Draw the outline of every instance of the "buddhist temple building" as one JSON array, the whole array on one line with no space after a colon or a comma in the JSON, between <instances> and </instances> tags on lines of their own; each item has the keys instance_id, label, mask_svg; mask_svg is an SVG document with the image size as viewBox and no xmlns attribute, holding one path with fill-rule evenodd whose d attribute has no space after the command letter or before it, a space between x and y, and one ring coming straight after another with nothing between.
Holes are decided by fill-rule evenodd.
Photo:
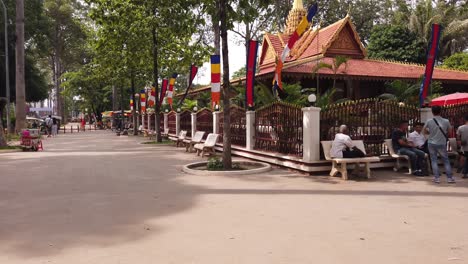
<instances>
[{"instance_id":1,"label":"buddhist temple building","mask_svg":"<svg viewBox=\"0 0 468 264\"><path fill-rule=\"evenodd\" d=\"M318 88L321 93L333 87L333 79L336 79L337 97L355 99L375 97L386 92L385 83L394 80L404 80L416 83L423 75L425 69L424 65L403 62L373 59L368 58L364 47L350 17L346 17L326 27L319 27L309 28L295 44L284 64L282 75L283 83L300 83L302 88ZM280 57L290 37L306 12L301 0L295 0L283 33L265 33L263 39L258 65L259 65L256 81L270 86L274 77L276 62ZM468 91L468 72L440 68L436 66L433 76L433 81L441 81L445 93L450 93L458 91ZM349 59L347 63L340 66L335 73L326 67L316 71L318 63L333 64L335 56L343 56ZM209 90L209 87L196 89L193 93ZM244 80L233 80L234 85Z\"/></svg>"}]
</instances>

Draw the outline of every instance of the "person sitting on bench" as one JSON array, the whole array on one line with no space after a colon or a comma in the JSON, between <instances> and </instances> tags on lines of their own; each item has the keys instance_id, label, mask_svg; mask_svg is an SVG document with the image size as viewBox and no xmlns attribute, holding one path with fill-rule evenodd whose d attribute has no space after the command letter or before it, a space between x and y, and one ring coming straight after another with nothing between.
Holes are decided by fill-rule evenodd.
<instances>
[{"instance_id":1,"label":"person sitting on bench","mask_svg":"<svg viewBox=\"0 0 468 264\"><path fill-rule=\"evenodd\" d=\"M348 129L346 125L342 125L339 127L339 131L336 135L332 143L332 146L330 150L330 156L333 158L356 158L365 157L364 153L353 144L352 140L348 134Z\"/></svg>"},{"instance_id":2,"label":"person sitting on bench","mask_svg":"<svg viewBox=\"0 0 468 264\"><path fill-rule=\"evenodd\" d=\"M408 141L406 136L408 129L408 121L400 121L398 127L392 133L392 144L394 149L397 154L401 155L405 155L409 157L411 165L413 171L413 175L418 176L424 176L427 174L422 172L423 164L425 157L425 152L417 148L413 143Z\"/></svg>"}]
</instances>

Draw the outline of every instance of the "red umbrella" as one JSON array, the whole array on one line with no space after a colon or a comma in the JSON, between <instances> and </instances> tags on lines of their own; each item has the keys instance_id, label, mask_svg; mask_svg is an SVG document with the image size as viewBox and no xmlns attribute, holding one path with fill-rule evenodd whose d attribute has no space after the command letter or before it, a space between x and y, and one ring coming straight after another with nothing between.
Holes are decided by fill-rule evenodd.
<instances>
[{"instance_id":1,"label":"red umbrella","mask_svg":"<svg viewBox=\"0 0 468 264\"><path fill-rule=\"evenodd\" d=\"M432 106L437 105L441 106L455 104L461 103L468 102L468 93L457 93L459 92L455 93L439 97L432 100L430 104Z\"/></svg>"}]
</instances>

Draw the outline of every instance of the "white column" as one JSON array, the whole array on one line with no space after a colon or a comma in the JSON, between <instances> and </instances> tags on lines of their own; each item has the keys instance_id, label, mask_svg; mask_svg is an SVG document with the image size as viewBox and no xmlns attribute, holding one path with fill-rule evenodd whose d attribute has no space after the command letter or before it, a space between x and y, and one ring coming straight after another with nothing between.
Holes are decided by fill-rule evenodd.
<instances>
[{"instance_id":1,"label":"white column","mask_svg":"<svg viewBox=\"0 0 468 264\"><path fill-rule=\"evenodd\" d=\"M167 130L168 128L168 113L164 113L164 130Z\"/></svg>"},{"instance_id":2,"label":"white column","mask_svg":"<svg viewBox=\"0 0 468 264\"><path fill-rule=\"evenodd\" d=\"M255 111L246 111L246 149L248 150L252 150L254 149L255 141L255 137L254 139L255 133L255 126L254 128L255 122Z\"/></svg>"},{"instance_id":3,"label":"white column","mask_svg":"<svg viewBox=\"0 0 468 264\"><path fill-rule=\"evenodd\" d=\"M151 130L151 116L148 112L147 116L148 126L148 130Z\"/></svg>"},{"instance_id":4,"label":"white column","mask_svg":"<svg viewBox=\"0 0 468 264\"><path fill-rule=\"evenodd\" d=\"M219 134L220 130L220 116L221 112L217 111L213 112L213 129L212 133L217 134Z\"/></svg>"},{"instance_id":5,"label":"white column","mask_svg":"<svg viewBox=\"0 0 468 264\"><path fill-rule=\"evenodd\" d=\"M193 138L197 130L197 113L195 112L196 113L191 113L191 137Z\"/></svg>"},{"instance_id":6,"label":"white column","mask_svg":"<svg viewBox=\"0 0 468 264\"><path fill-rule=\"evenodd\" d=\"M142 119L141 121L143 122L141 123L143 127L143 129L145 129L145 125L144 120L145 116L143 112L141 115Z\"/></svg>"},{"instance_id":7,"label":"white column","mask_svg":"<svg viewBox=\"0 0 468 264\"><path fill-rule=\"evenodd\" d=\"M316 107L308 107L302 108L303 114L303 162L309 162L316 161L320 160L320 113L321 109Z\"/></svg>"},{"instance_id":8,"label":"white column","mask_svg":"<svg viewBox=\"0 0 468 264\"><path fill-rule=\"evenodd\" d=\"M425 123L429 120L433 118L432 109L430 108L420 108L419 110L421 118L421 122Z\"/></svg>"},{"instance_id":9,"label":"white column","mask_svg":"<svg viewBox=\"0 0 468 264\"><path fill-rule=\"evenodd\" d=\"M176 113L176 135L178 136L180 132L180 113Z\"/></svg>"}]
</instances>

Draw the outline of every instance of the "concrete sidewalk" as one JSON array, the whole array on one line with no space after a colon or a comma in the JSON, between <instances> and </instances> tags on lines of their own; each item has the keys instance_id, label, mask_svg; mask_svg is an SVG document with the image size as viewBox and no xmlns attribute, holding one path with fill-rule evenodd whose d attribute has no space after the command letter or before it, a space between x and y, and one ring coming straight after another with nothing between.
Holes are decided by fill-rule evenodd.
<instances>
[{"instance_id":1,"label":"concrete sidewalk","mask_svg":"<svg viewBox=\"0 0 468 264\"><path fill-rule=\"evenodd\" d=\"M182 165L202 159L193 154L186 154L182 148L137 144L142 138L118 136L109 132L93 131L76 134L68 134L44 140L44 152L33 152L0 154L0 263L10 264L25 263L95 264L214 263L218 264L245 263L291 264L296 263L373 263L426 263L468 263L468 181L459 179L456 185L433 185L430 178L418 178L389 171L376 171L374 180L352 180L345 182L338 178L312 177L281 169L264 174L231 177L195 176L181 173Z\"/></svg>"}]
</instances>

